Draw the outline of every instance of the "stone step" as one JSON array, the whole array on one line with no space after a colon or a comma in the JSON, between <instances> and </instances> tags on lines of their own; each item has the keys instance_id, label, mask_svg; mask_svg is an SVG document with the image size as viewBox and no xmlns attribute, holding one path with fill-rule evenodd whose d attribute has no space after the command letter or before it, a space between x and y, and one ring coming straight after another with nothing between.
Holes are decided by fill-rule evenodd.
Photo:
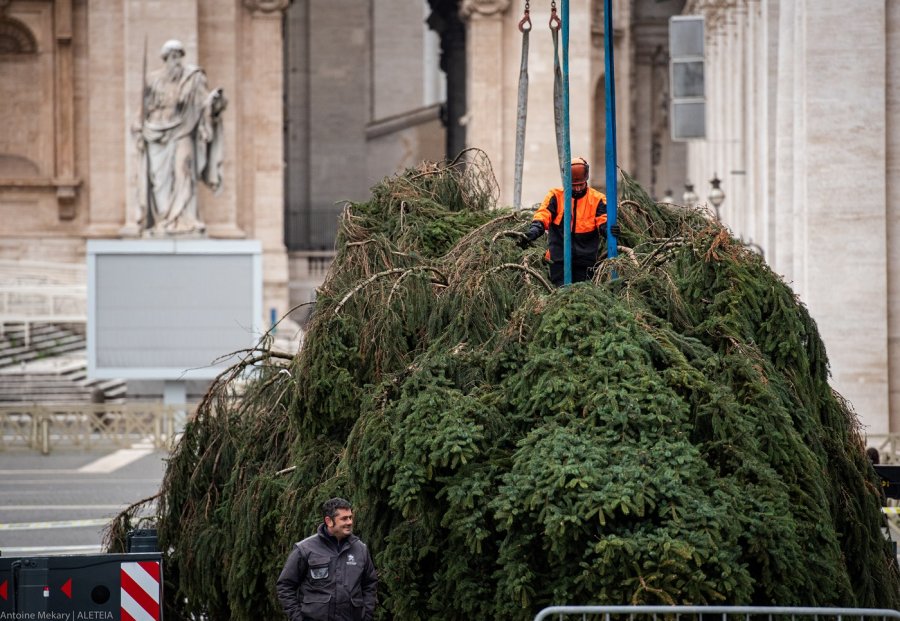
<instances>
[{"instance_id":1,"label":"stone step","mask_svg":"<svg viewBox=\"0 0 900 621\"><path fill-rule=\"evenodd\" d=\"M29 349L15 353L0 352L0 367L10 366L19 363L37 360L44 357L59 355L64 353L82 350L86 347L83 340L77 341L73 341L62 343L44 348L38 349Z\"/></svg>"},{"instance_id":2,"label":"stone step","mask_svg":"<svg viewBox=\"0 0 900 621\"><path fill-rule=\"evenodd\" d=\"M32 382L15 385L0 385L0 403L14 403L69 402L88 403L92 402L92 389L74 384L43 382ZM123 385L110 387L108 391L104 390L105 399L104 403L125 397L125 389Z\"/></svg>"},{"instance_id":3,"label":"stone step","mask_svg":"<svg viewBox=\"0 0 900 621\"><path fill-rule=\"evenodd\" d=\"M28 347L24 343L24 330L21 326L7 325L0 339L0 403L7 404L40 403L62 403L85 404L92 402L92 394L97 387L103 391L104 403L123 403L127 395L127 383L122 380L92 380L87 377L85 346L85 337L79 330L50 324L32 325Z\"/></svg>"},{"instance_id":4,"label":"stone step","mask_svg":"<svg viewBox=\"0 0 900 621\"><path fill-rule=\"evenodd\" d=\"M51 338L55 335L70 335L76 333L72 331L52 324L35 324L30 326L28 333L30 342L39 342L47 338ZM25 338L25 332L24 327L5 325L3 331L3 335L0 339L13 342L24 342Z\"/></svg>"},{"instance_id":5,"label":"stone step","mask_svg":"<svg viewBox=\"0 0 900 621\"><path fill-rule=\"evenodd\" d=\"M57 388L65 388L89 393L95 386L107 393L111 391L121 392L127 384L122 380L116 380L74 381L65 376L30 374L2 374L0 378L0 391L14 391L20 389L34 389L38 388L51 390Z\"/></svg>"},{"instance_id":6,"label":"stone step","mask_svg":"<svg viewBox=\"0 0 900 621\"><path fill-rule=\"evenodd\" d=\"M66 345L72 343L80 343L81 348L86 348L86 343L84 339L73 335L69 335L35 343L31 343L27 346L21 343L10 344L4 347L0 347L0 357L10 358L23 355L29 352L39 352L47 350L60 345Z\"/></svg>"}]
</instances>

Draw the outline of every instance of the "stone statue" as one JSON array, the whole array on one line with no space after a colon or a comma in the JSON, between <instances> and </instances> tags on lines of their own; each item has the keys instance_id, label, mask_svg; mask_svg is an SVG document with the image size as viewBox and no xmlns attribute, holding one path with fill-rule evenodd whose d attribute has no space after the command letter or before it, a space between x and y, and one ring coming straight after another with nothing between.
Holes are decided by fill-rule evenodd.
<instances>
[{"instance_id":1,"label":"stone statue","mask_svg":"<svg viewBox=\"0 0 900 621\"><path fill-rule=\"evenodd\" d=\"M134 131L140 155L139 180L139 198L141 212L138 223L145 235L156 236L204 234L206 225L199 218L197 206L197 183L200 179L218 194L222 187L223 133L221 114L227 104L221 88L209 92L205 73L201 68L184 63L184 47L180 41L170 39L160 50L166 66L154 72L145 80L140 122Z\"/></svg>"}]
</instances>

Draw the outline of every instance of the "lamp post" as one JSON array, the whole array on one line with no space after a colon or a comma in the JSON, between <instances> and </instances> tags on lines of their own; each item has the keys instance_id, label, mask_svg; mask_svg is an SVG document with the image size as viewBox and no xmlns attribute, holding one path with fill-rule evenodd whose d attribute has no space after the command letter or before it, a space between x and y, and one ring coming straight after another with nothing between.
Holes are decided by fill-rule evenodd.
<instances>
[{"instance_id":1,"label":"lamp post","mask_svg":"<svg viewBox=\"0 0 900 621\"><path fill-rule=\"evenodd\" d=\"M716 220L720 222L720 207L725 198L725 193L720 187L721 181L714 172L714 176L710 181L712 188L708 196L708 199L715 209Z\"/></svg>"},{"instance_id":2,"label":"lamp post","mask_svg":"<svg viewBox=\"0 0 900 621\"><path fill-rule=\"evenodd\" d=\"M743 242L745 246L746 246L753 252L757 254L765 260L765 253L763 248L758 244L752 241L752 238L751 240Z\"/></svg>"},{"instance_id":3,"label":"lamp post","mask_svg":"<svg viewBox=\"0 0 900 621\"><path fill-rule=\"evenodd\" d=\"M691 207L695 206L697 202L699 197L694 191L694 186L690 183L685 184L685 191L682 196L683 202L685 207Z\"/></svg>"}]
</instances>

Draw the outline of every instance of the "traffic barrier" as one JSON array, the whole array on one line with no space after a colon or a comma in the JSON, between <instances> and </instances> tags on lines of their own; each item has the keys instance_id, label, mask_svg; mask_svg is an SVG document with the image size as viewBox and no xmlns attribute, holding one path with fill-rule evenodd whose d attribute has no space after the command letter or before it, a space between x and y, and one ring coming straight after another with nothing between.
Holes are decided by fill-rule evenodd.
<instances>
[{"instance_id":1,"label":"traffic barrier","mask_svg":"<svg viewBox=\"0 0 900 621\"><path fill-rule=\"evenodd\" d=\"M0 557L0 619L120 619L124 621L160 621L162 617L162 566L161 553L146 553L80 555L41 557Z\"/></svg>"},{"instance_id":2,"label":"traffic barrier","mask_svg":"<svg viewBox=\"0 0 900 621\"><path fill-rule=\"evenodd\" d=\"M121 562L121 573L120 578L121 590L120 594L122 619L149 619L157 621L160 619L160 561L155 561Z\"/></svg>"},{"instance_id":3,"label":"traffic barrier","mask_svg":"<svg viewBox=\"0 0 900 621\"><path fill-rule=\"evenodd\" d=\"M583 621L593 620L612 621L710 621L714 618L718 621L748 621L762 619L769 621L811 621L876 620L900 619L900 611L887 609L791 607L729 606L552 606L542 610L535 616L534 621L569 620L579 618Z\"/></svg>"},{"instance_id":4,"label":"traffic barrier","mask_svg":"<svg viewBox=\"0 0 900 621\"><path fill-rule=\"evenodd\" d=\"M0 451L16 448L39 450L45 455L57 448L127 447L139 442L151 442L155 448L172 448L175 439L196 409L196 405L179 405L152 403L137 403L105 404L37 404L0 406Z\"/></svg>"}]
</instances>

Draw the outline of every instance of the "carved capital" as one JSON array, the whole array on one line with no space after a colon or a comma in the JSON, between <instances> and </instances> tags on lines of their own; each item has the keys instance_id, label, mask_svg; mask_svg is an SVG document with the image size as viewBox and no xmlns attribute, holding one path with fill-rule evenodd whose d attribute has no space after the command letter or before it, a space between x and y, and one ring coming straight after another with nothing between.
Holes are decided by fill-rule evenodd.
<instances>
[{"instance_id":1,"label":"carved capital","mask_svg":"<svg viewBox=\"0 0 900 621\"><path fill-rule=\"evenodd\" d=\"M460 10L460 14L463 19L469 19L475 14L483 16L490 16L499 14L504 12L510 7L510 0L463 0Z\"/></svg>"},{"instance_id":2,"label":"carved capital","mask_svg":"<svg viewBox=\"0 0 900 621\"><path fill-rule=\"evenodd\" d=\"M251 11L267 13L287 10L291 0L243 0L244 7Z\"/></svg>"}]
</instances>

